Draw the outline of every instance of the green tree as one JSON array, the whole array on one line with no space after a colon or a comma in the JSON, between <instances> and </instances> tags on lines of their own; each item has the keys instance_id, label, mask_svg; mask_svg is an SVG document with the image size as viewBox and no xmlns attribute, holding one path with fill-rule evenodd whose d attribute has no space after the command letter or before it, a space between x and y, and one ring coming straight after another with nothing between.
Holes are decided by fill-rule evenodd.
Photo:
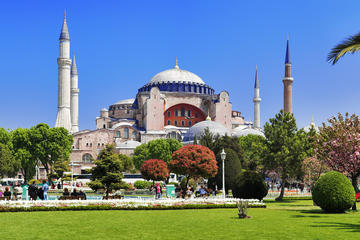
<instances>
[{"instance_id":1,"label":"green tree","mask_svg":"<svg viewBox=\"0 0 360 240\"><path fill-rule=\"evenodd\" d=\"M36 157L32 153L32 145L30 137L30 130L28 129L19 128L11 132L12 136L13 153L14 153L15 158L19 160L21 164L20 165L20 170L22 174L24 177L24 181L27 182L32 179L32 178L36 173L36 169L37 161Z\"/></svg>"},{"instance_id":2,"label":"green tree","mask_svg":"<svg viewBox=\"0 0 360 240\"><path fill-rule=\"evenodd\" d=\"M251 170L256 170L262 172L263 172L263 167L264 157L266 156L267 150L266 144L266 140L264 137L250 134L251 135L244 136L240 136L239 139L239 144L243 152L242 157L242 166L244 169Z\"/></svg>"},{"instance_id":3,"label":"green tree","mask_svg":"<svg viewBox=\"0 0 360 240\"><path fill-rule=\"evenodd\" d=\"M129 172L133 172L134 170L134 166L133 159L130 157L124 154L119 154L119 157L122 162L124 167L124 171Z\"/></svg>"},{"instance_id":4,"label":"green tree","mask_svg":"<svg viewBox=\"0 0 360 240\"><path fill-rule=\"evenodd\" d=\"M120 159L119 155L115 153L115 145L106 145L105 149L102 150L99 154L97 160L94 161L95 167L92 168L91 173L92 173L91 180L92 180L89 184L90 188L91 188L95 191L102 188L105 189L106 197L108 199L109 193L113 190L117 190L121 188L121 185L123 176L122 172L124 168L123 163Z\"/></svg>"},{"instance_id":5,"label":"green tree","mask_svg":"<svg viewBox=\"0 0 360 240\"><path fill-rule=\"evenodd\" d=\"M349 53L353 54L360 51L360 33L357 34L352 36L351 36L345 40L341 43L338 44L334 47L332 49L328 55L327 61L332 62L333 65L342 57L346 54Z\"/></svg>"},{"instance_id":6,"label":"green tree","mask_svg":"<svg viewBox=\"0 0 360 240\"><path fill-rule=\"evenodd\" d=\"M0 128L0 143L7 145L10 149L12 148L11 143L11 135L8 131L3 128Z\"/></svg>"},{"instance_id":7,"label":"green tree","mask_svg":"<svg viewBox=\"0 0 360 240\"><path fill-rule=\"evenodd\" d=\"M276 114L275 118L271 118L265 125L264 127L266 139L266 144L269 151L265 159L265 168L268 170L275 170L280 176L282 184L280 195L276 200L282 200L284 195L285 185L290 182L288 180L299 177L302 171L301 170L302 162L307 156L307 151L306 147L307 135L303 130L297 130L296 121L292 114L281 110L280 113Z\"/></svg>"},{"instance_id":8,"label":"green tree","mask_svg":"<svg viewBox=\"0 0 360 240\"><path fill-rule=\"evenodd\" d=\"M143 144L137 147L134 151L133 160L134 164L137 169L140 169L143 162L150 159L160 159L168 163L171 161L172 157L172 153L182 147L182 145L178 140L174 139L157 139L155 140L150 141L146 144Z\"/></svg>"},{"instance_id":9,"label":"green tree","mask_svg":"<svg viewBox=\"0 0 360 240\"><path fill-rule=\"evenodd\" d=\"M8 145L6 145L2 143L0 143L0 177L5 177L3 176L11 177L15 177L18 172L20 166L20 162L15 158L14 157L11 150Z\"/></svg>"},{"instance_id":10,"label":"green tree","mask_svg":"<svg viewBox=\"0 0 360 240\"><path fill-rule=\"evenodd\" d=\"M48 177L49 182L51 182L51 177L54 173L54 166L60 164L64 161L68 161L73 141L73 138L65 128L50 128L47 124L41 123L30 129L30 140L32 144L32 155L35 156L45 169Z\"/></svg>"}]
</instances>

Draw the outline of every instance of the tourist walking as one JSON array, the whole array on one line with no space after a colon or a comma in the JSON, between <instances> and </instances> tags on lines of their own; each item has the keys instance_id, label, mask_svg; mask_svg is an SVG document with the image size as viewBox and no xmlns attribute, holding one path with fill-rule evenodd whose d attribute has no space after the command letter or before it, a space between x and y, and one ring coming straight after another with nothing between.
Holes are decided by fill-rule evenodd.
<instances>
[{"instance_id":1,"label":"tourist walking","mask_svg":"<svg viewBox=\"0 0 360 240\"><path fill-rule=\"evenodd\" d=\"M42 188L43 192L43 200L48 200L47 192L49 188L49 187L45 180L43 180L43 184Z\"/></svg>"},{"instance_id":2,"label":"tourist walking","mask_svg":"<svg viewBox=\"0 0 360 240\"><path fill-rule=\"evenodd\" d=\"M31 185L30 185L28 189L28 193L30 197L30 199L35 201L37 199L38 193L38 188L36 184L36 181L34 180Z\"/></svg>"},{"instance_id":3,"label":"tourist walking","mask_svg":"<svg viewBox=\"0 0 360 240\"><path fill-rule=\"evenodd\" d=\"M9 201L11 198L11 192L9 191L9 187L5 187L5 192L3 194L4 197L8 198Z\"/></svg>"},{"instance_id":4,"label":"tourist walking","mask_svg":"<svg viewBox=\"0 0 360 240\"><path fill-rule=\"evenodd\" d=\"M156 183L156 198L159 199L161 198L161 187L159 183Z\"/></svg>"}]
</instances>

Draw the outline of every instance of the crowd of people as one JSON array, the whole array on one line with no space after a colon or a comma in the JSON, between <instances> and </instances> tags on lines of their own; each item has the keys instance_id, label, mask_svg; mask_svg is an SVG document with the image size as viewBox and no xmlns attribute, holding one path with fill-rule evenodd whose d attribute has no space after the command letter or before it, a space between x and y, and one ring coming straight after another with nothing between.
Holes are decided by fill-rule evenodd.
<instances>
[{"instance_id":1,"label":"crowd of people","mask_svg":"<svg viewBox=\"0 0 360 240\"><path fill-rule=\"evenodd\" d=\"M77 191L77 190L75 187L71 193L68 188L64 188L64 190L62 194L64 195L62 196L67 196L82 197L86 200L86 196L85 192L81 191L83 190Z\"/></svg>"}]
</instances>

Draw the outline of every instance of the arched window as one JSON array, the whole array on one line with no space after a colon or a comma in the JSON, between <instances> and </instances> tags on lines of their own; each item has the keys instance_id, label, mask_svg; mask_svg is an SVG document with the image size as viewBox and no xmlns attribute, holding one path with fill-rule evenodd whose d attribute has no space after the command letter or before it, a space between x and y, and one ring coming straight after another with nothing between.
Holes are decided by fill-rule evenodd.
<instances>
[{"instance_id":1,"label":"arched window","mask_svg":"<svg viewBox=\"0 0 360 240\"><path fill-rule=\"evenodd\" d=\"M171 111L168 111L167 114L168 117L171 117Z\"/></svg>"},{"instance_id":2,"label":"arched window","mask_svg":"<svg viewBox=\"0 0 360 240\"><path fill-rule=\"evenodd\" d=\"M174 124L176 127L177 125L177 121L175 119Z\"/></svg>"},{"instance_id":3,"label":"arched window","mask_svg":"<svg viewBox=\"0 0 360 240\"><path fill-rule=\"evenodd\" d=\"M120 131L116 131L116 137L119 138L121 137L121 132Z\"/></svg>"},{"instance_id":4,"label":"arched window","mask_svg":"<svg viewBox=\"0 0 360 240\"><path fill-rule=\"evenodd\" d=\"M106 125L104 123L103 126L104 130L106 127Z\"/></svg>"},{"instance_id":5,"label":"arched window","mask_svg":"<svg viewBox=\"0 0 360 240\"><path fill-rule=\"evenodd\" d=\"M127 139L129 138L129 128L124 128L124 138Z\"/></svg>"},{"instance_id":6,"label":"arched window","mask_svg":"<svg viewBox=\"0 0 360 240\"><path fill-rule=\"evenodd\" d=\"M136 140L137 136L137 134L134 130L134 132L132 132L132 139Z\"/></svg>"},{"instance_id":7,"label":"arched window","mask_svg":"<svg viewBox=\"0 0 360 240\"><path fill-rule=\"evenodd\" d=\"M168 120L167 123L167 125L171 125L171 120Z\"/></svg>"},{"instance_id":8,"label":"arched window","mask_svg":"<svg viewBox=\"0 0 360 240\"><path fill-rule=\"evenodd\" d=\"M92 163L93 159L91 154L87 153L82 156L82 161L85 163Z\"/></svg>"},{"instance_id":9,"label":"arched window","mask_svg":"<svg viewBox=\"0 0 360 240\"><path fill-rule=\"evenodd\" d=\"M184 117L185 115L185 108L183 107L181 107L181 116Z\"/></svg>"}]
</instances>

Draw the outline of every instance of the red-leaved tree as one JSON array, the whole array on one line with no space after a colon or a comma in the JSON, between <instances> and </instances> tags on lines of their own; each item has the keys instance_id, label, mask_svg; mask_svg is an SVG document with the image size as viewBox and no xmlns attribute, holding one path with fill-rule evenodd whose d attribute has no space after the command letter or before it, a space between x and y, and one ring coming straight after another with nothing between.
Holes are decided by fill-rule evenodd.
<instances>
[{"instance_id":1,"label":"red-leaved tree","mask_svg":"<svg viewBox=\"0 0 360 240\"><path fill-rule=\"evenodd\" d=\"M331 124L327 126L323 123L322 129L321 127L317 143L316 154L319 159L325 161L328 166L333 170L341 172L350 178L356 193L358 192L357 179L360 175L360 124L359 117L354 114L350 116L347 112L344 117L338 112L338 116L330 119L327 121ZM356 210L356 204L354 204L353 209Z\"/></svg>"},{"instance_id":2,"label":"red-leaved tree","mask_svg":"<svg viewBox=\"0 0 360 240\"><path fill-rule=\"evenodd\" d=\"M208 148L204 146L198 145L187 145L175 151L172 155L172 159L169 164L171 171L178 174L185 175L187 180L186 187L188 186L189 179L193 177L202 177L207 178L216 176L218 170L216 158L213 152Z\"/></svg>"},{"instance_id":3,"label":"red-leaved tree","mask_svg":"<svg viewBox=\"0 0 360 240\"><path fill-rule=\"evenodd\" d=\"M142 163L140 170L142 175L144 179L156 181L161 181L166 180L169 175L169 170L167 165L164 160L156 159L150 159Z\"/></svg>"}]
</instances>

